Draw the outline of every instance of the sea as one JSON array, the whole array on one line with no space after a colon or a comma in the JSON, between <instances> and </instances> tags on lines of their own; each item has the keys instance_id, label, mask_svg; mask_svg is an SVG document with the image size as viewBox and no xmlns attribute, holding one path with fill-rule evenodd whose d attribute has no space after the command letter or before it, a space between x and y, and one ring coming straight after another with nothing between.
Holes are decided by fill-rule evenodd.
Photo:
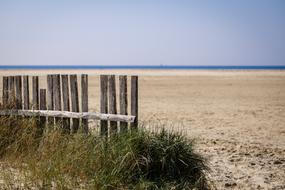
<instances>
[{"instance_id":1,"label":"sea","mask_svg":"<svg viewBox=\"0 0 285 190\"><path fill-rule=\"evenodd\" d=\"M209 66L177 65L0 65L0 70L11 70L22 69L33 70L43 69L41 70L50 69L131 69L154 70L152 69L159 70L285 70L285 65L283 66L268 65L264 66Z\"/></svg>"}]
</instances>

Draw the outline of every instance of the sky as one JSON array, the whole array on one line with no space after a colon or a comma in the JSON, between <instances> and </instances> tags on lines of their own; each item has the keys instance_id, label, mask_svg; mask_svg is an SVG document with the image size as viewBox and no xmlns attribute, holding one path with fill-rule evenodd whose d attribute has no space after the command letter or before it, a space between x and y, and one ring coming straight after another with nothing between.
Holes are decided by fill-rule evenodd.
<instances>
[{"instance_id":1,"label":"sky","mask_svg":"<svg viewBox=\"0 0 285 190\"><path fill-rule=\"evenodd\" d=\"M0 65L199 65L285 65L285 0L280 0L157 0L47 0L0 0Z\"/></svg>"}]
</instances>

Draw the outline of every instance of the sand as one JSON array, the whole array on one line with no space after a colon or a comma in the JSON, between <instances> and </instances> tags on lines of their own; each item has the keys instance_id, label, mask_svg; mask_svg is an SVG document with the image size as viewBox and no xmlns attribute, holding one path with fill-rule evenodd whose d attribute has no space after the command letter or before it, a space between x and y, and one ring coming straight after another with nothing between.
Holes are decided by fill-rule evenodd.
<instances>
[{"instance_id":1,"label":"sand","mask_svg":"<svg viewBox=\"0 0 285 190\"><path fill-rule=\"evenodd\" d=\"M57 71L47 70L35 71L20 70L16 71L0 71L0 75L29 74L43 75L47 73L90 73L89 82L90 111L99 111L99 81L98 74L139 74L139 118L141 123L150 120L159 121L163 124L184 131L189 136L196 139L197 150L207 158L211 169L210 178L217 189L285 189L285 71L237 71L233 70L223 71L194 71L176 70L172 71L136 70L63 70ZM41 77L40 85L45 88L45 77Z\"/></svg>"}]
</instances>

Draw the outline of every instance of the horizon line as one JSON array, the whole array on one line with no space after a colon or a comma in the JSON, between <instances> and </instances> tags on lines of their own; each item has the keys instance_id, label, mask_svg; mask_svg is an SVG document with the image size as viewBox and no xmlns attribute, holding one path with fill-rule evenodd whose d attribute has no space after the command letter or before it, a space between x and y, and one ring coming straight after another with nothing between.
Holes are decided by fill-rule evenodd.
<instances>
[{"instance_id":1,"label":"horizon line","mask_svg":"<svg viewBox=\"0 0 285 190\"><path fill-rule=\"evenodd\" d=\"M255 70L253 69L262 70L269 70L273 69L274 70L285 70L285 65L231 65L233 66L225 65L0 65L0 69L3 70L27 69L167 69L171 70L180 69L193 69L198 70L211 69L236 69L240 70L244 69Z\"/></svg>"}]
</instances>

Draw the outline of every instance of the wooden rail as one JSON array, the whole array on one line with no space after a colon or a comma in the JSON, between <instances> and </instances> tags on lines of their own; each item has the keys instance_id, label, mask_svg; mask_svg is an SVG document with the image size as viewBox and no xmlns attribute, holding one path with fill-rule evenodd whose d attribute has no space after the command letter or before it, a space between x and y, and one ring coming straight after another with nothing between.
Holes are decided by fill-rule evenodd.
<instances>
[{"instance_id":1,"label":"wooden rail","mask_svg":"<svg viewBox=\"0 0 285 190\"><path fill-rule=\"evenodd\" d=\"M0 110L0 115L5 116L36 116L51 117L66 118L85 119L102 120L111 121L118 122L116 121L127 122L134 122L135 118L135 116L124 115L114 114L104 114L92 112L76 112L62 111L42 110Z\"/></svg>"}]
</instances>

